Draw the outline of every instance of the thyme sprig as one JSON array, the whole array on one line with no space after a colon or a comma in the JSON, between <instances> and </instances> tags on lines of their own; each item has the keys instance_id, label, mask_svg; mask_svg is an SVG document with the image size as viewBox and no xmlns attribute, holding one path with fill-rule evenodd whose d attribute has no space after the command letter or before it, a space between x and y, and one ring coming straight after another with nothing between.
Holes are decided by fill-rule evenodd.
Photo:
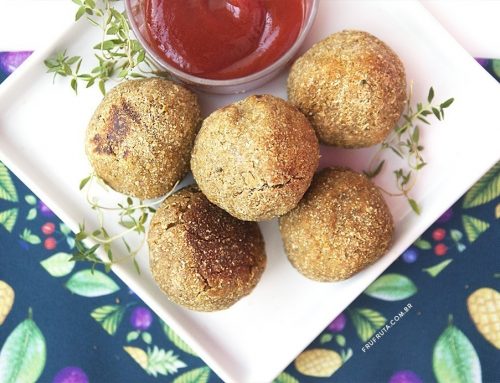
<instances>
[{"instance_id":1,"label":"thyme sprig","mask_svg":"<svg viewBox=\"0 0 500 383\"><path fill-rule=\"evenodd\" d=\"M80 82L86 85L86 89L96 84L104 95L106 91L106 83L111 79L123 80L133 78L141 78L151 74L168 77L167 73L159 70L153 60L149 57L139 42L133 38L125 12L121 12L115 9L111 3L118 0L71 0L79 6L74 19L78 20L84 17L93 25L101 29L102 33L101 41L94 45L92 49L96 60L92 69L86 72L81 70L83 60L82 56L69 56L66 50L57 53L52 57L44 61L48 73L54 73L54 79L58 76L69 78L71 87L77 93Z\"/></svg>"},{"instance_id":2,"label":"thyme sprig","mask_svg":"<svg viewBox=\"0 0 500 383\"><path fill-rule=\"evenodd\" d=\"M146 224L160 203L172 193L169 193L160 200L150 203L141 202L135 203L133 199L129 197L115 206L106 206L100 203L95 194L95 187L98 186L109 192L109 188L94 172L80 182L80 190L85 190L86 200L89 205L96 213L98 225L97 229L91 231L87 229L85 223L81 223L75 238L75 251L72 258L73 261L90 262L93 270L97 265L103 265L107 273L111 270L112 265L128 260L132 261L136 270L140 275L140 269L136 257L145 244L146 236ZM117 214L118 224L124 229L118 233L110 233L106 228L104 211L108 213L113 212ZM114 246L121 246L120 253L125 252L126 256L116 257L113 251ZM106 257L102 259L96 253L101 247ZM136 246L131 246L130 241L135 233ZM92 248L86 245L87 241L93 243Z\"/></svg>"},{"instance_id":3,"label":"thyme sprig","mask_svg":"<svg viewBox=\"0 0 500 383\"><path fill-rule=\"evenodd\" d=\"M417 214L421 214L421 208L417 202L409 195L417 181L418 172L427 165L422 154L424 147L420 140L420 124L432 125L428 117L435 117L440 121L444 120L445 114L445 110L454 102L454 98L450 98L443 102L439 103L434 101L435 93L433 87L429 88L426 103L419 102L414 107L412 103L413 87L411 84L405 112L402 117L402 123L397 124L386 140L382 143L370 162L368 170L364 172L369 178L373 178L380 174L384 168L386 160L381 158L385 152L389 151L398 157L406 161L406 166L397 168L393 170L396 184L397 192L390 192L382 188L379 188L387 194L393 196L399 196L403 197L407 200L413 211Z\"/></svg>"}]
</instances>

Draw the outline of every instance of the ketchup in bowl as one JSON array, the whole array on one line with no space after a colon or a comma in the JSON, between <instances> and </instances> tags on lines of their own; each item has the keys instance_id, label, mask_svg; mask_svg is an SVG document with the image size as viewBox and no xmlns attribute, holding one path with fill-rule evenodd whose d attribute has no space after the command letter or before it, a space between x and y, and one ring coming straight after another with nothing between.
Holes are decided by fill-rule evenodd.
<instances>
[{"instance_id":1,"label":"ketchup in bowl","mask_svg":"<svg viewBox=\"0 0 500 383\"><path fill-rule=\"evenodd\" d=\"M145 0L143 32L155 53L172 66L188 74L208 79L224 80L243 77L257 72L267 67L280 58L295 42L301 30L304 17L303 0Z\"/></svg>"}]
</instances>

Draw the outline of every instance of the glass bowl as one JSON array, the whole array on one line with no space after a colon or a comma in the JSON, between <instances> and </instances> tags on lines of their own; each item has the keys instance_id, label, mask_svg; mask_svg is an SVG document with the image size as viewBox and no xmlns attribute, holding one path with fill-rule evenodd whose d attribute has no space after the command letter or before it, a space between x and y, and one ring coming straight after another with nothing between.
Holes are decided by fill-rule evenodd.
<instances>
[{"instance_id":1,"label":"glass bowl","mask_svg":"<svg viewBox=\"0 0 500 383\"><path fill-rule=\"evenodd\" d=\"M126 11L133 31L140 42L146 51L154 60L159 66L167 71L184 84L196 89L211 93L224 94L230 94L241 93L258 87L269 81L278 74L295 55L303 42L314 21L319 3L319 0L303 0L304 8L304 16L302 25L296 40L286 53L277 60L265 68L248 76L224 80L217 80L198 77L184 72L174 67L159 56L151 46L147 33L145 31L144 0L125 0Z\"/></svg>"}]
</instances>

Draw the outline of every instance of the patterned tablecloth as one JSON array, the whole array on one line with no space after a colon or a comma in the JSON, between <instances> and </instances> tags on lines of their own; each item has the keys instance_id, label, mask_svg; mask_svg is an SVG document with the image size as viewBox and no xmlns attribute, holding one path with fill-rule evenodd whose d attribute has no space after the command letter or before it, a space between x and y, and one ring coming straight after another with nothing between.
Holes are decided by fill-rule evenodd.
<instances>
[{"instance_id":1,"label":"patterned tablecloth","mask_svg":"<svg viewBox=\"0 0 500 383\"><path fill-rule=\"evenodd\" d=\"M500 162L450 209L376 281L317 337L275 381L283 383L308 382L385 382L395 383L440 382L500 382L500 183ZM56 383L113 382L157 382L194 383L221 381L167 325L163 322L125 285L115 275L99 272L91 277L88 268L68 262L74 243L72 232L0 162L0 345L0 382L52 382ZM0 53L0 82L4 79L28 56L30 52L5 53ZM500 81L500 60L481 60L481 65Z\"/></svg>"}]
</instances>

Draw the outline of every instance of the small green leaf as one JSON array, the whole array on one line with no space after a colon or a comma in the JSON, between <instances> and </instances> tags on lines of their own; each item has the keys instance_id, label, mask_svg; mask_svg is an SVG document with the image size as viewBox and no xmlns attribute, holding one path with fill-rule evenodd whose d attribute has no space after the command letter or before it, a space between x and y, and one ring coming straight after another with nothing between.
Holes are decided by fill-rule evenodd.
<instances>
[{"instance_id":1,"label":"small green leaf","mask_svg":"<svg viewBox=\"0 0 500 383\"><path fill-rule=\"evenodd\" d=\"M96 297L111 294L119 290L120 288L109 276L97 270L95 270L85 269L73 274L71 278L66 282L66 286L72 293L86 297Z\"/></svg>"},{"instance_id":2,"label":"small green leaf","mask_svg":"<svg viewBox=\"0 0 500 383\"><path fill-rule=\"evenodd\" d=\"M35 219L37 216L37 209L35 208L31 208L28 213L25 219L29 221Z\"/></svg>"},{"instance_id":3,"label":"small green leaf","mask_svg":"<svg viewBox=\"0 0 500 383\"><path fill-rule=\"evenodd\" d=\"M202 368L197 368L184 373L173 380L173 383L207 383L209 379L211 370L207 367L200 367ZM278 381L279 376L275 382L282 383L298 383L298 381Z\"/></svg>"},{"instance_id":4,"label":"small green leaf","mask_svg":"<svg viewBox=\"0 0 500 383\"><path fill-rule=\"evenodd\" d=\"M386 320L384 316L378 312L374 310L366 308L356 308L348 310L348 312L358 335L363 342L365 342L371 338L376 332L376 331L386 323Z\"/></svg>"},{"instance_id":5,"label":"small green leaf","mask_svg":"<svg viewBox=\"0 0 500 383\"><path fill-rule=\"evenodd\" d=\"M338 334L335 336L335 340L337 344L341 347L344 347L346 344L346 340L344 336L340 334Z\"/></svg>"},{"instance_id":6,"label":"small green leaf","mask_svg":"<svg viewBox=\"0 0 500 383\"><path fill-rule=\"evenodd\" d=\"M36 197L32 195L26 195L25 198L24 198L26 202L30 205L35 206L37 201Z\"/></svg>"},{"instance_id":7,"label":"small green leaf","mask_svg":"<svg viewBox=\"0 0 500 383\"><path fill-rule=\"evenodd\" d=\"M417 288L413 282L407 277L400 274L391 273L383 275L373 282L364 292L367 295L379 299L387 301L397 301L409 298L417 292Z\"/></svg>"},{"instance_id":8,"label":"small green leaf","mask_svg":"<svg viewBox=\"0 0 500 383\"><path fill-rule=\"evenodd\" d=\"M419 238L412 244L416 247L422 250L430 250L432 247L431 243L428 241L421 238Z\"/></svg>"},{"instance_id":9,"label":"small green leaf","mask_svg":"<svg viewBox=\"0 0 500 383\"><path fill-rule=\"evenodd\" d=\"M480 361L473 345L461 330L450 324L440 336L434 345L433 356L433 370L436 378L439 383L459 382L462 383L478 383L482 382L482 377Z\"/></svg>"},{"instance_id":10,"label":"small green leaf","mask_svg":"<svg viewBox=\"0 0 500 383\"><path fill-rule=\"evenodd\" d=\"M438 120L441 120L442 118L440 112L437 108L433 107L432 110L432 112Z\"/></svg>"},{"instance_id":11,"label":"small green leaf","mask_svg":"<svg viewBox=\"0 0 500 383\"><path fill-rule=\"evenodd\" d=\"M463 215L462 218L465 232L470 243L474 242L483 232L485 232L490 226L490 224L477 218L466 215Z\"/></svg>"},{"instance_id":12,"label":"small green leaf","mask_svg":"<svg viewBox=\"0 0 500 383\"><path fill-rule=\"evenodd\" d=\"M500 59L492 59L492 69L496 76L499 77L500 77Z\"/></svg>"},{"instance_id":13,"label":"small green leaf","mask_svg":"<svg viewBox=\"0 0 500 383\"><path fill-rule=\"evenodd\" d=\"M147 353L148 359L147 365L146 372L150 375L157 377L157 375L166 375L178 373L178 369L186 367L186 364L180 360L178 356L174 354L172 350L166 351L155 346L154 345L153 349L148 349Z\"/></svg>"},{"instance_id":14,"label":"small green leaf","mask_svg":"<svg viewBox=\"0 0 500 383\"><path fill-rule=\"evenodd\" d=\"M457 243L457 250L460 252L462 252L466 250L466 248L465 244L461 243Z\"/></svg>"},{"instance_id":15,"label":"small green leaf","mask_svg":"<svg viewBox=\"0 0 500 383\"><path fill-rule=\"evenodd\" d=\"M485 204L500 196L500 160L477 182L472 187L465 195L463 205L464 208L471 208Z\"/></svg>"},{"instance_id":16,"label":"small green leaf","mask_svg":"<svg viewBox=\"0 0 500 383\"><path fill-rule=\"evenodd\" d=\"M59 229L65 236L69 236L67 235L71 234L71 229L65 224L60 222Z\"/></svg>"},{"instance_id":17,"label":"small green leaf","mask_svg":"<svg viewBox=\"0 0 500 383\"><path fill-rule=\"evenodd\" d=\"M17 208L13 208L2 212L0 212L0 225L4 226L5 229L10 233L12 233L12 231L15 225L17 218L18 214L18 210Z\"/></svg>"},{"instance_id":18,"label":"small green leaf","mask_svg":"<svg viewBox=\"0 0 500 383\"><path fill-rule=\"evenodd\" d=\"M430 276L435 277L443 271L453 260L454 259L449 259L441 262L433 266L428 268L422 269L422 271L427 272Z\"/></svg>"},{"instance_id":19,"label":"small green leaf","mask_svg":"<svg viewBox=\"0 0 500 383\"><path fill-rule=\"evenodd\" d=\"M12 383L17 382L36 382L40 376L44 369L46 361L46 346L45 339L39 328L33 320L29 318L20 323L7 338L0 352L0 382Z\"/></svg>"},{"instance_id":20,"label":"small green leaf","mask_svg":"<svg viewBox=\"0 0 500 383\"><path fill-rule=\"evenodd\" d=\"M40 262L42 266L48 273L54 277L61 277L69 274L73 270L75 263L74 261L71 261L72 255L67 253L60 252L53 255Z\"/></svg>"},{"instance_id":21,"label":"small green leaf","mask_svg":"<svg viewBox=\"0 0 500 383\"><path fill-rule=\"evenodd\" d=\"M41 243L41 241L40 237L36 235L31 233L31 230L25 228L20 236L21 239L28 243L33 245L37 245Z\"/></svg>"},{"instance_id":22,"label":"small green leaf","mask_svg":"<svg viewBox=\"0 0 500 383\"><path fill-rule=\"evenodd\" d=\"M142 340L147 344L151 344L152 340L152 337L150 333L148 332L143 332L141 335Z\"/></svg>"},{"instance_id":23,"label":"small green leaf","mask_svg":"<svg viewBox=\"0 0 500 383\"><path fill-rule=\"evenodd\" d=\"M440 105L440 108L444 109L449 107L454 101L454 98L451 98L447 100Z\"/></svg>"},{"instance_id":24,"label":"small green leaf","mask_svg":"<svg viewBox=\"0 0 500 383\"><path fill-rule=\"evenodd\" d=\"M12 180L9 172L6 166L0 161L0 199L12 202L18 202L18 196L14 184Z\"/></svg>"},{"instance_id":25,"label":"small green leaf","mask_svg":"<svg viewBox=\"0 0 500 383\"><path fill-rule=\"evenodd\" d=\"M197 355L188 344L179 337L166 323L162 322L162 327L164 332L170 341L177 347L181 350L185 352L194 356L198 356Z\"/></svg>"},{"instance_id":26,"label":"small green leaf","mask_svg":"<svg viewBox=\"0 0 500 383\"><path fill-rule=\"evenodd\" d=\"M414 199L408 198L408 202L410 205L413 211L418 215L420 215L421 211L420 207L416 201Z\"/></svg>"},{"instance_id":27,"label":"small green leaf","mask_svg":"<svg viewBox=\"0 0 500 383\"><path fill-rule=\"evenodd\" d=\"M97 308L90 314L103 328L109 335L113 335L117 332L118 327L122 320L126 309L126 307L118 305L106 305Z\"/></svg>"},{"instance_id":28,"label":"small green leaf","mask_svg":"<svg viewBox=\"0 0 500 383\"><path fill-rule=\"evenodd\" d=\"M456 242L460 241L462 239L463 235L460 231L455 229L451 229L450 231L450 235L453 241Z\"/></svg>"},{"instance_id":29,"label":"small green leaf","mask_svg":"<svg viewBox=\"0 0 500 383\"><path fill-rule=\"evenodd\" d=\"M431 103L434 97L434 91L433 87L430 87L427 98L428 103Z\"/></svg>"},{"instance_id":30,"label":"small green leaf","mask_svg":"<svg viewBox=\"0 0 500 383\"><path fill-rule=\"evenodd\" d=\"M131 342L139 338L140 332L138 331L131 331L127 334L126 338L127 342Z\"/></svg>"},{"instance_id":31,"label":"small green leaf","mask_svg":"<svg viewBox=\"0 0 500 383\"><path fill-rule=\"evenodd\" d=\"M329 333L324 333L320 338L320 343L322 344L330 342L333 338L333 335Z\"/></svg>"},{"instance_id":32,"label":"small green leaf","mask_svg":"<svg viewBox=\"0 0 500 383\"><path fill-rule=\"evenodd\" d=\"M80 181L79 188L81 190L85 187L91 178L93 176L89 176L85 178Z\"/></svg>"}]
</instances>

